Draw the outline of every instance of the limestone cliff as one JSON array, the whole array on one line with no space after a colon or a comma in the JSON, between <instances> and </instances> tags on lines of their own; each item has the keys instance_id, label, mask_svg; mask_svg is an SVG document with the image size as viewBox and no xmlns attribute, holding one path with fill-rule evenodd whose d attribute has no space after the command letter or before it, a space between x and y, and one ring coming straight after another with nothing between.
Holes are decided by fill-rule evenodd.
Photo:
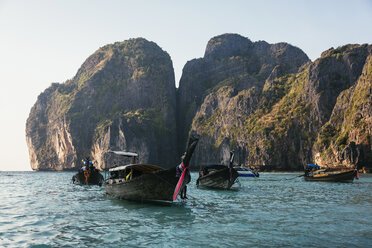
<instances>
[{"instance_id":1,"label":"limestone cliff","mask_svg":"<svg viewBox=\"0 0 372 248\"><path fill-rule=\"evenodd\" d=\"M208 43L203 58L190 60L184 67L179 87L176 92L172 62L169 55L154 43L141 38L110 44L99 49L84 62L74 78L61 84L54 83L40 95L31 110L26 126L26 135L32 170L74 170L80 167L80 160L88 154L97 162L98 167L102 169L115 163L115 158L106 151L121 150L139 152L140 162L157 164L166 167L175 166L183 152L189 132L194 131L202 136L190 164L195 168L204 163L228 163L230 149L236 151L235 163L248 165L258 170L301 170L304 164L312 162L325 166L372 167L372 45L347 45L325 51L318 60L311 62L302 50L287 43L270 44L264 41L253 42L237 34L225 34L212 38Z\"/></svg>"},{"instance_id":2,"label":"limestone cliff","mask_svg":"<svg viewBox=\"0 0 372 248\"><path fill-rule=\"evenodd\" d=\"M190 61L185 65L178 90L178 112L179 140L182 146L191 127L205 137L199 141L198 150L194 155L196 163L219 162L227 163L230 149L240 149L238 162L243 163L248 162L248 152L246 144L253 142L252 137L247 139L246 133L247 125L246 121L258 110L264 111L260 98L265 89L269 103L264 104L273 104L284 94L287 87L281 87L282 83L277 83L272 80L282 76L297 72L302 66L310 61L304 52L297 48L286 43L270 44L263 41L253 42L246 38L236 34L225 34L213 38L209 41L203 58ZM265 141L260 139L262 134L255 132L254 137L260 144L255 147L261 147L262 151L270 150ZM271 160L251 159L250 163L258 164L272 163ZM264 154L268 159L272 154ZM199 156L199 150L202 151L203 156Z\"/></svg>"},{"instance_id":3,"label":"limestone cliff","mask_svg":"<svg viewBox=\"0 0 372 248\"><path fill-rule=\"evenodd\" d=\"M245 164L260 170L301 170L303 165L310 162L316 162L326 166L371 166L371 86L370 45L349 45L324 52L321 58L312 63L301 50L285 43L271 45L264 42L252 42L238 35L226 34L211 39L208 44L204 58L190 61L185 66L178 91L178 118L180 130L180 139L184 144L188 131L193 130L203 136L194 155L194 164L213 163L227 163L230 149L236 150L236 163Z\"/></svg>"},{"instance_id":4,"label":"limestone cliff","mask_svg":"<svg viewBox=\"0 0 372 248\"><path fill-rule=\"evenodd\" d=\"M362 60L362 63L356 63L352 61L348 61L348 65L355 70L356 75L352 75L352 72L347 71L351 77L346 79L347 85L343 91L341 91L336 100L328 121L322 127L316 141L313 151L316 162L330 166L330 165L335 164L347 166L354 165L358 165L358 167L372 167L372 46L346 46L336 50L331 50L328 56L335 57L339 60L353 56L358 59Z\"/></svg>"},{"instance_id":5,"label":"limestone cliff","mask_svg":"<svg viewBox=\"0 0 372 248\"><path fill-rule=\"evenodd\" d=\"M97 160L99 168L105 168L110 158L105 154L109 150L123 150L139 152L141 162L158 164L166 167L173 166L177 163L175 110L176 102L176 93L173 68L170 56L154 43L140 38L103 46L85 61L73 79L61 84L53 84L41 94L31 110L26 126L26 135L32 170L62 170L75 169L81 167L80 160L88 154Z\"/></svg>"}]
</instances>

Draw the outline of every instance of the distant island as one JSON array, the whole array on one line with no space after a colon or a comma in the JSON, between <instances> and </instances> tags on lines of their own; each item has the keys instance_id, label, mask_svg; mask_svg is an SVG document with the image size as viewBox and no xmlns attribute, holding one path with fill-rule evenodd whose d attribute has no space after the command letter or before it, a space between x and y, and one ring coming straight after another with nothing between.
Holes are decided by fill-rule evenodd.
<instances>
[{"instance_id":1,"label":"distant island","mask_svg":"<svg viewBox=\"0 0 372 248\"><path fill-rule=\"evenodd\" d=\"M105 169L113 158L107 151L112 150L136 151L139 155L139 162L156 164L165 168L176 166L185 147L188 135L192 130L201 136L191 162L191 167L198 168L200 164L213 163L227 164L230 150L235 150L235 163L248 166L261 171L281 170L290 171L302 170L304 164L313 163L328 167L354 167L372 169L372 44L351 44L322 52L321 57L312 62L302 50L287 43L270 44L264 41L253 42L237 34L224 34L210 39L203 58L193 59L184 66L179 88L175 87L174 71L170 56L155 43L142 38L138 38L107 45L99 49L86 60L73 78L63 83L54 83L41 94L32 108L26 124L26 137L32 170L77 170L81 165L81 159L88 155L95 159L100 169Z\"/></svg>"}]
</instances>

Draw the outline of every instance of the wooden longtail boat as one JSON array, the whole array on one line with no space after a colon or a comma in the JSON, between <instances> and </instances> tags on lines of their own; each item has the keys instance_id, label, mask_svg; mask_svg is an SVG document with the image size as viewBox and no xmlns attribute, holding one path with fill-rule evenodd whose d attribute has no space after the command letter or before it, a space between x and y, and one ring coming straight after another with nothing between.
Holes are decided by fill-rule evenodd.
<instances>
[{"instance_id":1,"label":"wooden longtail boat","mask_svg":"<svg viewBox=\"0 0 372 248\"><path fill-rule=\"evenodd\" d=\"M317 165L309 164L305 166L305 172L304 179L307 181L318 181L339 182L353 182L354 179L357 175L357 170L353 169L348 170L336 171L330 171L326 169L321 169L321 167Z\"/></svg>"},{"instance_id":2,"label":"wooden longtail boat","mask_svg":"<svg viewBox=\"0 0 372 248\"><path fill-rule=\"evenodd\" d=\"M104 178L100 172L98 170L94 169L88 169L84 171L82 170L81 170L71 178L74 184L80 184L97 185L102 186L103 182L104 182Z\"/></svg>"},{"instance_id":3,"label":"wooden longtail boat","mask_svg":"<svg viewBox=\"0 0 372 248\"><path fill-rule=\"evenodd\" d=\"M230 161L229 166L221 165L211 165L205 166L201 169L199 173L199 177L196 183L198 187L206 188L221 189L230 189L235 182L238 176L238 172L234 169L232 164L234 158L234 154L232 151L230 154Z\"/></svg>"},{"instance_id":4,"label":"wooden longtail boat","mask_svg":"<svg viewBox=\"0 0 372 248\"><path fill-rule=\"evenodd\" d=\"M138 201L158 201L171 202L176 199L177 195L181 192L181 199L185 197L186 184L188 184L191 179L188 167L192 155L199 138L194 136L189 138L186 152L183 157L182 162L179 166L167 169L154 165L146 164L138 164L134 163L120 166L109 169L109 177L105 181L104 186L108 194L122 199ZM114 154L134 158L138 156L137 154L124 152L113 152Z\"/></svg>"}]
</instances>

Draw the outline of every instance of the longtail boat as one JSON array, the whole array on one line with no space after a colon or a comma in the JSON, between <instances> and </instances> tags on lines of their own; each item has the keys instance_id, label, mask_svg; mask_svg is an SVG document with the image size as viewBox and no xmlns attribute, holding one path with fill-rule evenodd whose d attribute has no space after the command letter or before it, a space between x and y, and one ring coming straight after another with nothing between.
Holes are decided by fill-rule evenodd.
<instances>
[{"instance_id":1,"label":"longtail boat","mask_svg":"<svg viewBox=\"0 0 372 248\"><path fill-rule=\"evenodd\" d=\"M104 182L104 178L100 172L96 169L86 169L85 171L81 170L72 177L72 182L75 184L79 184L84 185L82 184L93 185L97 185L102 186L103 182Z\"/></svg>"},{"instance_id":2,"label":"longtail boat","mask_svg":"<svg viewBox=\"0 0 372 248\"><path fill-rule=\"evenodd\" d=\"M305 172L304 179L307 181L318 181L339 182L353 182L354 178L357 177L357 170L355 169L332 171L328 169L323 169L318 165L311 164L307 164L305 167Z\"/></svg>"},{"instance_id":3,"label":"longtail boat","mask_svg":"<svg viewBox=\"0 0 372 248\"><path fill-rule=\"evenodd\" d=\"M230 162L228 166L216 164L217 165L210 165L202 167L199 173L199 177L196 183L198 187L206 188L219 189L230 189L235 182L238 176L238 173L233 167L234 152L230 152Z\"/></svg>"},{"instance_id":4,"label":"longtail boat","mask_svg":"<svg viewBox=\"0 0 372 248\"><path fill-rule=\"evenodd\" d=\"M181 198L186 198L186 186L190 181L189 164L190 160L198 141L198 137L194 136L191 136L188 142L186 152L182 159L182 163L175 167L168 169L164 169L161 167L155 165L135 163L135 158L139 158L137 154L120 151L110 151L113 153L121 156L133 158L134 163L124 165L120 165L109 169L109 177L105 181L104 186L108 194L122 199L138 201L151 201L172 202L177 199L177 195L181 194Z\"/></svg>"}]
</instances>

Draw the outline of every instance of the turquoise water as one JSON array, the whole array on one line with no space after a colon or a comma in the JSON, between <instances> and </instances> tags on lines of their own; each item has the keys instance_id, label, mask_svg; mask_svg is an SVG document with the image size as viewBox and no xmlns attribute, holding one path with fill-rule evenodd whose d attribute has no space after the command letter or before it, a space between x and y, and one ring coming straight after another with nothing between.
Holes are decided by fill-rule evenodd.
<instances>
[{"instance_id":1,"label":"turquoise water","mask_svg":"<svg viewBox=\"0 0 372 248\"><path fill-rule=\"evenodd\" d=\"M197 174L192 172L192 181L188 188L189 199L184 202L177 202L170 206L137 203L114 199L105 195L104 187L72 185L71 180L73 173L69 172L0 172L0 247L284 247L372 247L372 175L361 175L361 179L350 184L340 183L305 182L295 174L264 173L258 178L241 178L235 190L225 191L198 190L195 185Z\"/></svg>"}]
</instances>

